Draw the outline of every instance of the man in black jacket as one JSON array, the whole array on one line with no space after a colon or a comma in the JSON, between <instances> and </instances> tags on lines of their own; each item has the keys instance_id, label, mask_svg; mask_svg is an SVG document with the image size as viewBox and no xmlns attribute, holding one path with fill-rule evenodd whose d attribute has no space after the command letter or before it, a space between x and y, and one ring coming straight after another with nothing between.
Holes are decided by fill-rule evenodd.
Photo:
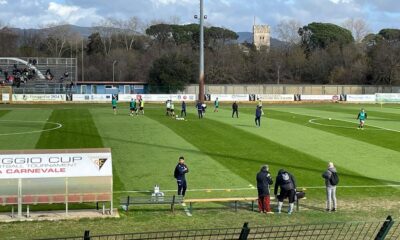
<instances>
[{"instance_id":1,"label":"man in black jacket","mask_svg":"<svg viewBox=\"0 0 400 240\"><path fill-rule=\"evenodd\" d=\"M259 212L268 213L274 213L271 211L270 204L270 187L273 183L273 182L272 178L269 172L269 168L268 165L263 165L265 166L262 166L256 177L257 182L258 198L258 202Z\"/></svg>"},{"instance_id":2,"label":"man in black jacket","mask_svg":"<svg viewBox=\"0 0 400 240\"><path fill-rule=\"evenodd\" d=\"M185 176L185 174L189 172L189 170L186 164L183 156L181 156L177 165L174 172L174 177L176 178L178 187L178 195L182 195L184 198L187 187L187 184Z\"/></svg>"},{"instance_id":3,"label":"man in black jacket","mask_svg":"<svg viewBox=\"0 0 400 240\"><path fill-rule=\"evenodd\" d=\"M274 191L275 198L276 196L278 200L278 213L281 213L282 205L283 207L283 202L285 198L289 198L289 207L288 214L292 214L294 207L295 198L296 194L296 183L294 178L292 174L288 173L285 169L280 169L276 178L276 179ZM277 196L278 186L280 189L280 194Z\"/></svg>"},{"instance_id":4,"label":"man in black jacket","mask_svg":"<svg viewBox=\"0 0 400 240\"><path fill-rule=\"evenodd\" d=\"M236 114L237 119L238 117L238 105L236 101L232 104L232 117L233 119L235 112Z\"/></svg>"}]
</instances>

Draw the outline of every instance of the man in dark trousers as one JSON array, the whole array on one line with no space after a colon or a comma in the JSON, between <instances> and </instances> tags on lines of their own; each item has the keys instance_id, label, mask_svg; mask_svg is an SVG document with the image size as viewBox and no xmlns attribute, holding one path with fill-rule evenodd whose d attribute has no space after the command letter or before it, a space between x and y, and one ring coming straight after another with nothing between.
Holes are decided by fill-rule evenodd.
<instances>
[{"instance_id":1,"label":"man in dark trousers","mask_svg":"<svg viewBox=\"0 0 400 240\"><path fill-rule=\"evenodd\" d=\"M262 113L262 110L260 106L257 106L255 116L255 121L256 127L260 127L260 121Z\"/></svg>"},{"instance_id":2,"label":"man in dark trousers","mask_svg":"<svg viewBox=\"0 0 400 240\"><path fill-rule=\"evenodd\" d=\"M196 105L197 111L198 111L198 115L199 119L203 118L203 107L201 102L199 100Z\"/></svg>"},{"instance_id":3,"label":"man in dark trousers","mask_svg":"<svg viewBox=\"0 0 400 240\"><path fill-rule=\"evenodd\" d=\"M184 101L182 101L181 108L181 113L180 117L183 117L183 114L186 118L186 102Z\"/></svg>"},{"instance_id":4,"label":"man in dark trousers","mask_svg":"<svg viewBox=\"0 0 400 240\"><path fill-rule=\"evenodd\" d=\"M329 162L327 170L322 174L322 178L326 179L325 180L326 192L326 199L327 197L326 206L326 211L330 211L335 212L337 207L336 190L336 186L338 183L338 177L336 169L333 163Z\"/></svg>"},{"instance_id":5,"label":"man in dark trousers","mask_svg":"<svg viewBox=\"0 0 400 240\"><path fill-rule=\"evenodd\" d=\"M268 165L264 165L257 174L256 177L257 182L258 198L258 203L259 211L260 213L264 213L273 214L271 210L270 203L270 187L273 183L272 177L271 176L269 172L269 168Z\"/></svg>"},{"instance_id":6,"label":"man in dark trousers","mask_svg":"<svg viewBox=\"0 0 400 240\"><path fill-rule=\"evenodd\" d=\"M187 187L187 184L185 176L185 174L189 172L189 170L186 164L184 163L185 161L183 156L181 156L177 165L174 172L174 177L176 178L178 187L178 195L182 195L184 198Z\"/></svg>"},{"instance_id":7,"label":"man in dark trousers","mask_svg":"<svg viewBox=\"0 0 400 240\"><path fill-rule=\"evenodd\" d=\"M236 114L237 119L238 117L238 105L236 101L232 104L232 117L233 119L235 112Z\"/></svg>"},{"instance_id":8,"label":"man in dark trousers","mask_svg":"<svg viewBox=\"0 0 400 240\"><path fill-rule=\"evenodd\" d=\"M276 180L274 190L274 194L277 198L278 200L278 213L281 213L282 205L283 207L283 202L285 198L289 198L289 207L288 214L292 214L294 207L295 198L296 194L296 183L294 177L284 169L280 169L276 178ZM278 186L280 189L280 194L277 196Z\"/></svg>"}]
</instances>

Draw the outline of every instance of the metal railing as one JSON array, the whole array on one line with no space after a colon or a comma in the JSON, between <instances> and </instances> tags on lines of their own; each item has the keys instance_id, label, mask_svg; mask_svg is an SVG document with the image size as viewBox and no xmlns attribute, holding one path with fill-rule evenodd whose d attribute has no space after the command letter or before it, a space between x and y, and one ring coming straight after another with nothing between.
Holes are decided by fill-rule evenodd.
<instances>
[{"instance_id":1,"label":"metal railing","mask_svg":"<svg viewBox=\"0 0 400 240\"><path fill-rule=\"evenodd\" d=\"M209 229L165 231L155 232L132 233L120 234L96 235L91 236L89 231L85 231L84 235L79 237L46 238L49 240L61 239L69 240L136 240L143 239L147 240L154 239L170 240L174 239L197 240L231 240L235 239L242 240L272 239L287 240L299 240L312 239L317 240L328 239L351 240L366 240L370 239L381 240L392 240L399 239L400 235L400 224L392 219L389 215L385 221L361 222L342 222L314 224L291 225L256 227L249 227L248 223L245 223L242 228L231 228Z\"/></svg>"}]
</instances>

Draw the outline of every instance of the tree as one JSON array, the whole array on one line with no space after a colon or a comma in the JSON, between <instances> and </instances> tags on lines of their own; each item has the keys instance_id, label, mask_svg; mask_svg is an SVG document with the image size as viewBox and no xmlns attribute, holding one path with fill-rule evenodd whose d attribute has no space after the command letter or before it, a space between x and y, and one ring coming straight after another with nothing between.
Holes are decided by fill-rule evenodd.
<instances>
[{"instance_id":1,"label":"tree","mask_svg":"<svg viewBox=\"0 0 400 240\"><path fill-rule=\"evenodd\" d=\"M99 54L104 54L102 40L100 35L97 31L96 33L92 33L88 38L89 40L86 47L86 52L88 55Z\"/></svg>"},{"instance_id":2,"label":"tree","mask_svg":"<svg viewBox=\"0 0 400 240\"><path fill-rule=\"evenodd\" d=\"M384 39L388 41L400 41L400 29L383 29L379 31L378 35L379 35Z\"/></svg>"},{"instance_id":3,"label":"tree","mask_svg":"<svg viewBox=\"0 0 400 240\"><path fill-rule=\"evenodd\" d=\"M298 31L301 27L301 23L293 19L289 20L283 20L278 23L275 30L279 39L283 41L292 45L295 44L299 43L301 39L298 33Z\"/></svg>"},{"instance_id":4,"label":"tree","mask_svg":"<svg viewBox=\"0 0 400 240\"><path fill-rule=\"evenodd\" d=\"M47 48L51 56L56 57L62 57L68 46L68 42L71 35L71 30L69 25L65 25L65 24L60 23L58 24L50 24L46 26L46 32L47 36L46 43Z\"/></svg>"},{"instance_id":5,"label":"tree","mask_svg":"<svg viewBox=\"0 0 400 240\"><path fill-rule=\"evenodd\" d=\"M194 73L196 72L195 67L193 63L189 58L176 54L169 54L163 56L156 60L154 62L149 72L149 84L152 92L156 92L173 93L184 90L185 86L195 78Z\"/></svg>"},{"instance_id":6,"label":"tree","mask_svg":"<svg viewBox=\"0 0 400 240\"><path fill-rule=\"evenodd\" d=\"M363 40L365 36L367 36L370 31L369 28L368 24L362 19L358 19L350 18L343 22L341 26L349 30L352 34L356 42L359 43Z\"/></svg>"},{"instance_id":7,"label":"tree","mask_svg":"<svg viewBox=\"0 0 400 240\"><path fill-rule=\"evenodd\" d=\"M354 42L354 39L350 31L334 24L328 23L319 23L313 22L304 27L300 28L298 32L301 37L301 41L307 52L309 52L318 48L325 48L331 44L335 43L341 46Z\"/></svg>"}]
</instances>

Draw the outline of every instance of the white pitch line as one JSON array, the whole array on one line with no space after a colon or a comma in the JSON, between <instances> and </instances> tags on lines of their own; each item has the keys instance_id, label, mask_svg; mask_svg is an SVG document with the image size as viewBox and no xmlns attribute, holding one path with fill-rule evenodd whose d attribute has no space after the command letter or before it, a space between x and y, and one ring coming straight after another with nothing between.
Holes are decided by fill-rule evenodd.
<instances>
[{"instance_id":1,"label":"white pitch line","mask_svg":"<svg viewBox=\"0 0 400 240\"><path fill-rule=\"evenodd\" d=\"M315 117L323 119L327 119L327 118L325 115L324 117L316 115L310 114L299 113L291 112L287 112L293 114L306 116ZM396 130L382 127L369 124L365 124L365 126L369 126L382 129L384 130L391 131L395 132L400 133L400 130ZM354 123L354 121L345 120L341 119L335 119L331 118L334 120L342 121L352 123Z\"/></svg>"},{"instance_id":2,"label":"white pitch line","mask_svg":"<svg viewBox=\"0 0 400 240\"><path fill-rule=\"evenodd\" d=\"M336 125L324 124L316 122L316 120L320 120L324 118L318 118L316 119L310 119L308 122L315 125L324 126L332 127L337 128L354 129L358 129L355 127L342 126ZM374 129L366 128L366 130L371 131L387 131L384 129ZM339 121L341 121L340 119Z\"/></svg>"},{"instance_id":3,"label":"white pitch line","mask_svg":"<svg viewBox=\"0 0 400 240\"><path fill-rule=\"evenodd\" d=\"M337 188L378 188L389 187L393 187L397 188L400 187L400 184L389 184L385 185L347 185L341 186L343 185L338 185ZM249 190L253 190L257 188L252 187L254 188L232 188L204 189L190 189L186 191L189 192L198 192L217 191L232 191ZM152 193L152 191L148 190L144 190L140 191L136 190L131 190L133 191L113 191L116 193ZM324 186L312 186L306 187L308 186L304 186L302 187L298 187L298 189L322 189L327 188ZM178 190L174 189L176 190L160 190L163 192L175 192Z\"/></svg>"},{"instance_id":4,"label":"white pitch line","mask_svg":"<svg viewBox=\"0 0 400 240\"><path fill-rule=\"evenodd\" d=\"M0 133L0 136L18 135L24 134L28 134L45 132L55 130L60 128L64 126L63 125L59 123L44 121L33 121L15 120L0 120L0 122L20 122L37 123L47 123L52 124L57 126L52 128L39 130L31 131L20 132L8 133Z\"/></svg>"}]
</instances>

